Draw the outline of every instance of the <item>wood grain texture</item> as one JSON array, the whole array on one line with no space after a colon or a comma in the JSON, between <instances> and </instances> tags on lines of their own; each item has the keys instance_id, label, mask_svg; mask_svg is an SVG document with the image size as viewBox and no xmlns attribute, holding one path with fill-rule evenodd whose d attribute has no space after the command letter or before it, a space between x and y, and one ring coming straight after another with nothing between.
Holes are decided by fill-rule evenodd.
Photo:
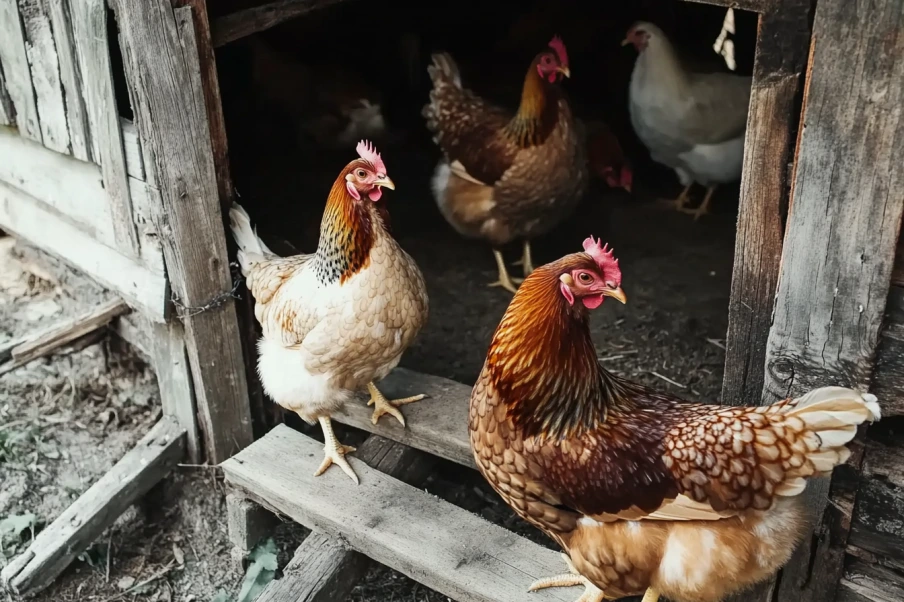
<instances>
[{"instance_id":1,"label":"wood grain texture","mask_svg":"<svg viewBox=\"0 0 904 602\"><path fill-rule=\"evenodd\" d=\"M833 602L899 602L904 599L904 584L900 580L900 576L889 569L862 561L855 561L847 568L845 576L842 580Z\"/></svg>"},{"instance_id":2,"label":"wood grain texture","mask_svg":"<svg viewBox=\"0 0 904 602\"><path fill-rule=\"evenodd\" d=\"M128 175L142 181L146 180L143 156L137 128L133 122L125 118L120 118L120 127L122 132L124 152L126 161L126 168Z\"/></svg>"},{"instance_id":3,"label":"wood grain texture","mask_svg":"<svg viewBox=\"0 0 904 602\"><path fill-rule=\"evenodd\" d=\"M371 423L372 407L365 404L370 397L362 393L353 401L347 404L343 412L334 414L333 419L344 424L350 425L463 465L476 468L470 446L468 430L468 410L471 387L440 377L420 373L402 368L397 368L376 385L388 399L401 398L417 394L428 394L428 399L402 407L407 426L403 427L396 421L383 417L376 426Z\"/></svg>"},{"instance_id":4,"label":"wood grain texture","mask_svg":"<svg viewBox=\"0 0 904 602\"><path fill-rule=\"evenodd\" d=\"M49 525L36 536L29 548L3 569L0 579L15 594L24 596L34 594L51 584L53 580L135 501L165 476L181 460L184 448L184 433L178 423L164 416L139 443Z\"/></svg>"},{"instance_id":5,"label":"wood grain texture","mask_svg":"<svg viewBox=\"0 0 904 602\"><path fill-rule=\"evenodd\" d=\"M0 54L0 125L15 127L15 108L10 97L3 70L2 62L3 64L2 54ZM2 44L0 44L0 53L2 53Z\"/></svg>"},{"instance_id":6,"label":"wood grain texture","mask_svg":"<svg viewBox=\"0 0 904 602\"><path fill-rule=\"evenodd\" d=\"M104 286L120 294L129 305L156 321L161 321L166 318L169 301L169 287L163 274L153 272L141 264L98 241L92 236L38 200L15 187L0 182L0 227L28 241L45 251L62 259L68 264L85 273Z\"/></svg>"},{"instance_id":7,"label":"wood grain texture","mask_svg":"<svg viewBox=\"0 0 904 602\"><path fill-rule=\"evenodd\" d=\"M16 0L0 0L0 65L3 71L6 88L15 113L15 124L22 136L40 143L42 139L40 124L34 90L32 86L31 74L26 51L25 35Z\"/></svg>"},{"instance_id":8,"label":"wood grain texture","mask_svg":"<svg viewBox=\"0 0 904 602\"><path fill-rule=\"evenodd\" d=\"M791 135L799 117L794 109L809 45L809 29L808 16L810 0L795 0L782 3L781 10L761 15L746 137L729 311L729 323L726 339L726 355L722 394L723 403L737 405L760 404L768 333L770 327L781 254L783 231L782 214L788 198L787 165L791 160L794 141Z\"/></svg>"},{"instance_id":9,"label":"wood grain texture","mask_svg":"<svg viewBox=\"0 0 904 602\"><path fill-rule=\"evenodd\" d=\"M892 286L886 307L886 318L885 325L881 333L876 355L875 366L871 390L882 402L883 417L904 415L904 286Z\"/></svg>"},{"instance_id":10,"label":"wood grain texture","mask_svg":"<svg viewBox=\"0 0 904 602\"><path fill-rule=\"evenodd\" d=\"M110 330L130 345L147 364L152 365L149 326L150 322L138 313L131 312L114 320L109 326Z\"/></svg>"},{"instance_id":11,"label":"wood grain texture","mask_svg":"<svg viewBox=\"0 0 904 602\"><path fill-rule=\"evenodd\" d=\"M766 376L762 397L768 402L831 384L867 389L870 384L904 206L904 171L898 158L904 154L904 65L898 58L904 51L904 3L892 0L853 4L844 0L821 0L816 8L811 72L808 77L804 118L806 126L801 138L772 328L767 343ZM850 519L844 509L854 504L854 494L843 486L827 507L828 479L811 481L804 496L814 515L819 516L814 537L805 541L781 575L778 599L815 602L831 599L841 577ZM847 85L851 93L839 96L838 89ZM835 473L835 490L845 471ZM856 458L848 463L857 468Z\"/></svg>"},{"instance_id":12,"label":"wood grain texture","mask_svg":"<svg viewBox=\"0 0 904 602\"><path fill-rule=\"evenodd\" d=\"M296 18L312 11L335 4L344 0L281 0L262 5L237 11L217 18L211 24L212 43L214 47L219 47L234 41L273 27L287 20Z\"/></svg>"},{"instance_id":13,"label":"wood grain texture","mask_svg":"<svg viewBox=\"0 0 904 602\"><path fill-rule=\"evenodd\" d=\"M153 366L157 381L164 414L174 417L186 432L186 447L188 462L195 464L201 463L203 454L198 426L196 406L191 372L187 355L182 324L175 319L164 323L155 323L147 320L144 330L148 333Z\"/></svg>"},{"instance_id":14,"label":"wood grain texture","mask_svg":"<svg viewBox=\"0 0 904 602\"><path fill-rule=\"evenodd\" d=\"M351 549L340 539L316 531L311 533L297 549L291 561L284 569L282 578L271 582L260 595L256 602L343 602L354 587L366 574L373 562L368 558ZM426 476L434 461L433 457L406 446L378 436L370 436L355 452L356 457L374 469L410 484L419 485Z\"/></svg>"},{"instance_id":15,"label":"wood grain texture","mask_svg":"<svg viewBox=\"0 0 904 602\"><path fill-rule=\"evenodd\" d=\"M89 124L82 85L83 80L72 31L72 20L70 8L70 0L43 0L49 12L55 42L64 99L71 155L80 160L92 161ZM76 6L81 6L81 0L77 0Z\"/></svg>"},{"instance_id":16,"label":"wood grain texture","mask_svg":"<svg viewBox=\"0 0 904 602\"><path fill-rule=\"evenodd\" d=\"M309 527L345 539L351 547L459 602L542 602L554 600L573 602L576 593L560 588L528 593L527 587L536 578L562 573L563 563L558 553L533 543L462 509L372 469L351 454L349 460L361 481L357 486L340 471L330 470L321 477L313 476L323 454L323 445L281 424L222 465L227 482L239 489L250 498Z\"/></svg>"},{"instance_id":17,"label":"wood grain texture","mask_svg":"<svg viewBox=\"0 0 904 602\"><path fill-rule=\"evenodd\" d=\"M77 52L82 74L88 113L91 126L92 157L100 165L113 223L117 250L130 257L139 257L139 244L134 222L120 119L115 97L107 31L107 9L105 0L78 0L72 4L72 22Z\"/></svg>"},{"instance_id":18,"label":"wood grain texture","mask_svg":"<svg viewBox=\"0 0 904 602\"><path fill-rule=\"evenodd\" d=\"M48 148L64 154L69 153L70 147L67 117L56 47L50 20L49 10L45 0L18 0L19 12L25 30L26 50L40 123L43 144Z\"/></svg>"},{"instance_id":19,"label":"wood grain texture","mask_svg":"<svg viewBox=\"0 0 904 602\"><path fill-rule=\"evenodd\" d=\"M159 189L162 200L161 214L156 217L172 287L185 328L201 428L204 434L208 462L219 463L250 443L252 436L241 342L232 295L233 284L230 272L202 85L200 80L191 8L172 9L166 0L120 0L116 7L127 74L149 182Z\"/></svg>"}]
</instances>

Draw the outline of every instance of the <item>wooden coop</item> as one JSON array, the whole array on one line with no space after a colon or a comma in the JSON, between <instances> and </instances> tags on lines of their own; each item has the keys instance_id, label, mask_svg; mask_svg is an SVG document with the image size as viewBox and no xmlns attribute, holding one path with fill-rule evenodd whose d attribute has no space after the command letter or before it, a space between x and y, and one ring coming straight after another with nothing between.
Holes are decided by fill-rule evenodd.
<instances>
[{"instance_id":1,"label":"wooden coop","mask_svg":"<svg viewBox=\"0 0 904 602\"><path fill-rule=\"evenodd\" d=\"M72 322L0 352L1 360L25 361L35 353L107 325L147 355L157 375L165 415L139 445L38 535L29 549L4 569L2 578L11 593L32 595L48 585L131 504L181 462L221 464L228 484L229 534L240 557L255 547L276 512L314 530L260 601L343 600L375 560L457 601L572 601L570 590L527 593L528 583L561 570L559 554L419 489L431 455L473 468L466 428L470 384L399 368L383 382L388 398L414 391L428 393L432 402L407 407L408 428L383 420L375 427L365 404L352 404L335 420L372 434L351 458L362 484L342 478L314 478L321 444L285 424L255 440L252 425L262 406L255 371L254 323L247 298L237 303L238 280L229 264L233 251L223 220L235 197L217 63L219 52L238 40L340 2L336 0L233 1L231 11L197 0L0 0L0 227L66 262L122 297ZM899 238L904 196L904 7L902 0L708 0L709 3L759 14L728 318L722 399L737 404L770 403L816 386L838 384L871 390L879 399L885 419L856 439L854 455L829 481L811 483L806 493L816 528L777 579L739 599L748 602L890 602L904 599L904 441L895 431L904 412L904 247ZM133 119L120 116L127 101ZM117 76L127 84L117 93Z\"/></svg>"}]
</instances>

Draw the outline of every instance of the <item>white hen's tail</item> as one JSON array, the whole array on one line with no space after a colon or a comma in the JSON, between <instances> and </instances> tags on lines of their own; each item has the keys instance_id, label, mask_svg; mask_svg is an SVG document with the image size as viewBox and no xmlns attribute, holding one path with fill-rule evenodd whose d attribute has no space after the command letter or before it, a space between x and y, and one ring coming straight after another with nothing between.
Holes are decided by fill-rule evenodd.
<instances>
[{"instance_id":1,"label":"white hen's tail","mask_svg":"<svg viewBox=\"0 0 904 602\"><path fill-rule=\"evenodd\" d=\"M257 235L256 228L252 228L250 218L246 211L238 203L233 203L230 213L230 229L239 248L238 253L238 258L243 276L247 278L254 265L263 260L274 255L274 254Z\"/></svg>"}]
</instances>

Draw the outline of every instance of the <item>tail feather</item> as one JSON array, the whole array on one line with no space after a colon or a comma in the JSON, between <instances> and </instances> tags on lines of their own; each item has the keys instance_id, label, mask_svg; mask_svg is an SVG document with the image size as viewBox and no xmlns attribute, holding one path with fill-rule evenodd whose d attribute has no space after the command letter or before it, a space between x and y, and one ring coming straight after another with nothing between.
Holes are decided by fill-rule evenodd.
<instances>
[{"instance_id":1,"label":"tail feather","mask_svg":"<svg viewBox=\"0 0 904 602\"><path fill-rule=\"evenodd\" d=\"M461 89L462 86L460 72L456 63L450 54L444 52L432 54L433 64L428 66L428 73L435 86L445 83L450 83Z\"/></svg>"},{"instance_id":2,"label":"tail feather","mask_svg":"<svg viewBox=\"0 0 904 602\"><path fill-rule=\"evenodd\" d=\"M257 262L275 255L258 236L256 228L252 228L250 218L246 211L238 203L234 203L229 212L230 220L230 229L239 248L238 257L243 276L247 278L250 271Z\"/></svg>"}]
</instances>

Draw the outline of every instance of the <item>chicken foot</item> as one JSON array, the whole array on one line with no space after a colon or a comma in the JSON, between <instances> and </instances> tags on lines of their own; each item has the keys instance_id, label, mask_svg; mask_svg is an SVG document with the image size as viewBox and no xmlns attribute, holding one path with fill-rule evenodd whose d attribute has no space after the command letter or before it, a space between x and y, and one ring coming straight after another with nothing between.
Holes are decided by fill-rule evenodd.
<instances>
[{"instance_id":1,"label":"chicken foot","mask_svg":"<svg viewBox=\"0 0 904 602\"><path fill-rule=\"evenodd\" d=\"M334 463L340 467L356 484L359 484L359 479L345 457L346 454L354 452L356 448L339 444L332 428L330 417L320 417L319 421L323 431L325 440L324 451L324 459L314 476L320 476Z\"/></svg>"},{"instance_id":2,"label":"chicken foot","mask_svg":"<svg viewBox=\"0 0 904 602\"><path fill-rule=\"evenodd\" d=\"M491 283L487 286L494 287L500 286L514 294L517 290L516 284L522 282L522 279L514 278L510 277L504 262L504 258L499 250L494 249L493 251L499 273L499 277L497 281Z\"/></svg>"},{"instance_id":3,"label":"chicken foot","mask_svg":"<svg viewBox=\"0 0 904 602\"><path fill-rule=\"evenodd\" d=\"M679 208L679 211L693 215L695 221L703 215L707 215L712 196L716 188L716 185L708 187L707 192L700 206L695 209L692 209L684 207Z\"/></svg>"},{"instance_id":4,"label":"chicken foot","mask_svg":"<svg viewBox=\"0 0 904 602\"><path fill-rule=\"evenodd\" d=\"M651 587L647 589L641 602L658 602L660 595L658 591Z\"/></svg>"},{"instance_id":5,"label":"chicken foot","mask_svg":"<svg viewBox=\"0 0 904 602\"><path fill-rule=\"evenodd\" d=\"M530 241L526 239L524 241L522 259L513 263L513 265L519 265L523 266L523 273L525 278L530 275L534 269L531 252Z\"/></svg>"},{"instance_id":6,"label":"chicken foot","mask_svg":"<svg viewBox=\"0 0 904 602\"><path fill-rule=\"evenodd\" d=\"M568 555L563 553L562 556L568 568L568 573L538 580L530 585L529 591L535 591L552 587L561 587L584 586L585 590L576 602L603 602L604 598L604 593L586 578L579 574ZM648 602L646 599L642 602Z\"/></svg>"},{"instance_id":7,"label":"chicken foot","mask_svg":"<svg viewBox=\"0 0 904 602\"><path fill-rule=\"evenodd\" d=\"M676 199L664 199L660 202L667 205L679 211L684 211L685 206L689 200L689 195L690 191L693 186L693 182L692 182L686 186Z\"/></svg>"},{"instance_id":8,"label":"chicken foot","mask_svg":"<svg viewBox=\"0 0 904 602\"><path fill-rule=\"evenodd\" d=\"M374 405L375 407L372 417L372 423L376 425L380 417L385 414L393 416L405 427L406 425L404 417L397 406L415 402L426 398L426 394L421 394L400 399L388 400L378 389L373 382L369 382L368 387L371 397L367 405Z\"/></svg>"}]
</instances>

